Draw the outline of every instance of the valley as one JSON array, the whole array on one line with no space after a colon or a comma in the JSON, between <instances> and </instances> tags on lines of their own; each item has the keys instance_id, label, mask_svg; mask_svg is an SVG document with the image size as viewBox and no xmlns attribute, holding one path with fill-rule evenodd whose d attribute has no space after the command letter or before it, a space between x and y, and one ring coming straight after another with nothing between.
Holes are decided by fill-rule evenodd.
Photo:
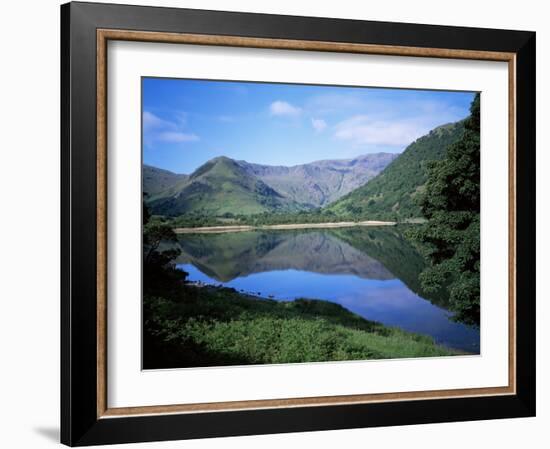
<instances>
[{"instance_id":1,"label":"valley","mask_svg":"<svg viewBox=\"0 0 550 449\"><path fill-rule=\"evenodd\" d=\"M149 166L143 167L144 191L147 205L153 215L171 224L180 232L189 232L190 228L218 227L220 232L246 229L242 226L252 227L288 225L294 227L316 223L338 227L345 223L369 225L369 223L388 224L423 219L416 197L423 192L430 164L443 158L447 147L461 138L464 129L461 121L439 127L407 146L401 154L379 153L363 155L352 159L318 161L291 167L264 165L235 160L222 156L210 160L188 175L175 173Z\"/></svg>"},{"instance_id":2,"label":"valley","mask_svg":"<svg viewBox=\"0 0 550 449\"><path fill-rule=\"evenodd\" d=\"M259 133L258 156L272 165L255 160L256 145L231 122L225 122L229 151L219 150L224 144L192 151L192 143L166 149L164 167L185 166L185 174L143 164L143 304L144 368L162 368L473 355L480 354L479 94L448 93L470 99L469 116L439 126L419 128L418 111L410 104L411 123L402 117L400 124L375 122L363 113L331 126L322 120L310 120L314 128L307 139L299 139L310 119L304 116L306 110L280 102L255 118L269 122ZM332 150L337 138L350 140L348 149ZM356 157L313 160L318 155L351 154ZM393 145L370 147L367 142L375 138ZM221 125L211 128L213 140ZM194 157L184 162L184 151ZM388 136L378 132L382 124ZM287 159L297 163L285 165Z\"/></svg>"}]
</instances>

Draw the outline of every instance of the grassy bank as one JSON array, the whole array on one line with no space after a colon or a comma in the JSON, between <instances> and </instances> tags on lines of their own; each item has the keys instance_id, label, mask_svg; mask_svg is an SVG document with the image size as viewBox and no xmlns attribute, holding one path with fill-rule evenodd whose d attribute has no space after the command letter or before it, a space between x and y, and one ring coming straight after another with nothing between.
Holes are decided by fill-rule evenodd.
<instances>
[{"instance_id":1,"label":"grassy bank","mask_svg":"<svg viewBox=\"0 0 550 449\"><path fill-rule=\"evenodd\" d=\"M281 302L244 295L232 289L220 287L198 287L188 285L171 293L170 298L147 294L144 298L144 369L157 368L330 361L379 359L454 355L458 353L435 344L431 338L387 327L354 314L339 305L325 301L302 299L291 302Z\"/></svg>"}]
</instances>

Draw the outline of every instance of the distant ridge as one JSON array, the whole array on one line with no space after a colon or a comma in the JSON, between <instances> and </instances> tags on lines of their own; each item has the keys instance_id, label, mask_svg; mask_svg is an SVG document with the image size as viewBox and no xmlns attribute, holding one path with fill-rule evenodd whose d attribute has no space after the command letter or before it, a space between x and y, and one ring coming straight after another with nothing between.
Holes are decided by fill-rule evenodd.
<instances>
[{"instance_id":1,"label":"distant ridge","mask_svg":"<svg viewBox=\"0 0 550 449\"><path fill-rule=\"evenodd\" d=\"M147 200L154 213L171 216L176 216L191 212L198 212L215 215L222 215L227 213L246 214L254 214L263 212L308 210L325 205L369 181L398 156L390 153L377 153L360 156L352 159L332 160L325 160L288 167L255 164L244 161L237 161L223 156L212 159L201 166L189 175L176 174L162 169L144 165L143 170L144 192L148 193Z\"/></svg>"},{"instance_id":2,"label":"distant ridge","mask_svg":"<svg viewBox=\"0 0 550 449\"><path fill-rule=\"evenodd\" d=\"M390 153L374 153L360 156L350 159L316 161L311 163L292 166L273 166L249 163L245 161L237 161L249 173L258 177L272 188L295 201L315 208L325 206L367 182L383 170L392 161L399 155Z\"/></svg>"},{"instance_id":3,"label":"distant ridge","mask_svg":"<svg viewBox=\"0 0 550 449\"><path fill-rule=\"evenodd\" d=\"M177 183L186 180L189 176L182 174L176 174L170 171L148 165L143 165L142 178L143 192L148 196L155 195L173 186Z\"/></svg>"}]
</instances>

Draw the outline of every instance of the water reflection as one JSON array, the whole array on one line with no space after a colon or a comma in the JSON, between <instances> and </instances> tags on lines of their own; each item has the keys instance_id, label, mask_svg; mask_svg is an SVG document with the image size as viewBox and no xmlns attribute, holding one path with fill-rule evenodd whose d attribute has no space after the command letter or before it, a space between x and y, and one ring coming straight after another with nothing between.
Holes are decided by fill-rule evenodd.
<instances>
[{"instance_id":1,"label":"water reflection","mask_svg":"<svg viewBox=\"0 0 550 449\"><path fill-rule=\"evenodd\" d=\"M292 300L298 298L314 298L335 302L366 318L410 331L430 335L440 344L474 353L479 352L479 331L451 320L451 313L445 309L445 296L442 292L430 295L422 291L418 276L425 266L424 259L396 228L350 228L348 229L288 231L261 231L219 234L187 234L178 238L182 253L177 262L179 267L188 272L190 280L214 284L221 284L240 290L279 300Z\"/></svg>"}]
</instances>

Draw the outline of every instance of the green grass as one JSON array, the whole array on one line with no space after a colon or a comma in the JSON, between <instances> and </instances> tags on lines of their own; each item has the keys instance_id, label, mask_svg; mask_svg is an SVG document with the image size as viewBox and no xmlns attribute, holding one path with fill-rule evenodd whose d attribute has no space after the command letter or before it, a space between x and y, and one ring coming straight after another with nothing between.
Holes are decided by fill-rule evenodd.
<instances>
[{"instance_id":1,"label":"green grass","mask_svg":"<svg viewBox=\"0 0 550 449\"><path fill-rule=\"evenodd\" d=\"M280 302L252 297L227 288L186 286L170 299L148 295L144 299L145 338L144 367L149 368L309 362L380 359L457 355L456 352L435 344L432 338L385 326L379 323L367 320L334 303L319 300L301 299L290 302Z\"/></svg>"}]
</instances>

